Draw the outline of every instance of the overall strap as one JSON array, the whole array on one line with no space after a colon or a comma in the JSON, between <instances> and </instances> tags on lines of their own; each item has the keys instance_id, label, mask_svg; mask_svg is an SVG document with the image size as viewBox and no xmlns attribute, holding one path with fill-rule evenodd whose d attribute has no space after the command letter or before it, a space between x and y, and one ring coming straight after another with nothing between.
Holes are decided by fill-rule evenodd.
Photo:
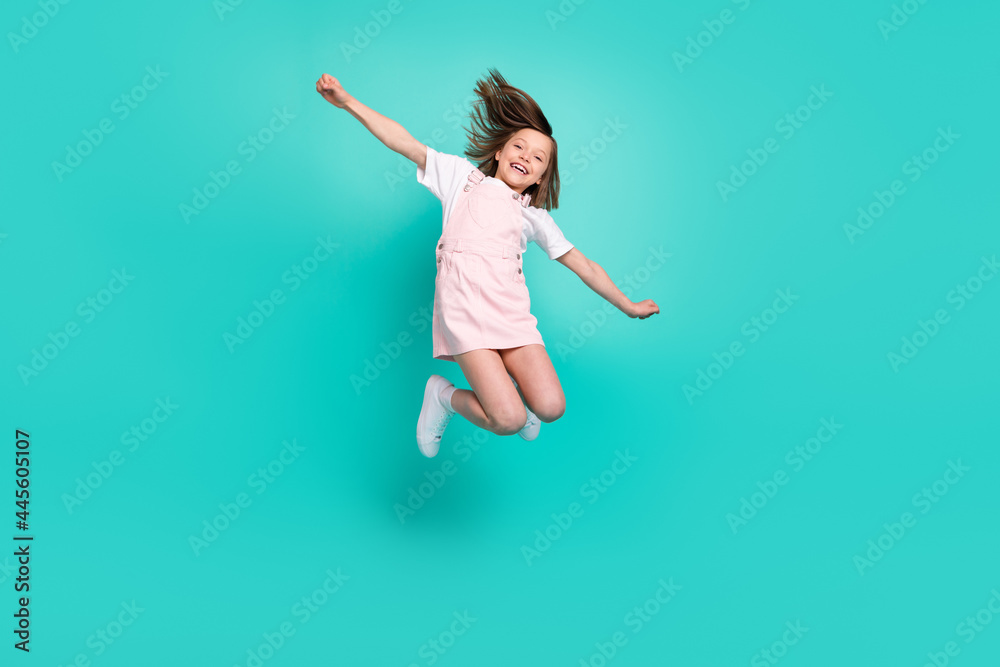
<instances>
[{"instance_id":1,"label":"overall strap","mask_svg":"<svg viewBox=\"0 0 1000 667\"><path fill-rule=\"evenodd\" d=\"M468 192L475 186L481 183L485 179L485 174L475 167L468 175L468 183L464 186L464 191ZM519 204L524 208L528 207L531 199L531 195L527 193L523 193L513 197L519 200Z\"/></svg>"},{"instance_id":2,"label":"overall strap","mask_svg":"<svg viewBox=\"0 0 1000 667\"><path fill-rule=\"evenodd\" d=\"M471 190L472 187L482 182L486 175L477 168L474 168L472 172L469 173L468 178L468 182L465 186L464 190L467 191Z\"/></svg>"}]
</instances>

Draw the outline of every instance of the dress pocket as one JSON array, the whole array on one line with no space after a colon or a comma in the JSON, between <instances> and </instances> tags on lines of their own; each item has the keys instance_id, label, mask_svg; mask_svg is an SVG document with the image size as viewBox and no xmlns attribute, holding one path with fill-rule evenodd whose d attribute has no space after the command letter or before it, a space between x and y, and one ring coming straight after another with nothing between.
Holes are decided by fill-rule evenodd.
<instances>
[{"instance_id":1,"label":"dress pocket","mask_svg":"<svg viewBox=\"0 0 1000 667\"><path fill-rule=\"evenodd\" d=\"M505 225L513 214L505 196L494 189L480 185L472 190L468 199L470 217L480 229L504 229Z\"/></svg>"},{"instance_id":2,"label":"dress pocket","mask_svg":"<svg viewBox=\"0 0 1000 667\"><path fill-rule=\"evenodd\" d=\"M448 305L460 303L469 303L479 294L482 270L481 257L473 252L446 252L441 255L443 259L438 264L439 268L435 285L438 297L444 305Z\"/></svg>"}]
</instances>

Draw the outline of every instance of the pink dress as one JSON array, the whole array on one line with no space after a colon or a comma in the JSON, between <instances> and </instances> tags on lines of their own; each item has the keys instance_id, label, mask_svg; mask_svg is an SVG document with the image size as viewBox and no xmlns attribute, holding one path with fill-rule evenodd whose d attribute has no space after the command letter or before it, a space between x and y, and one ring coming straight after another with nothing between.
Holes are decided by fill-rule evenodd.
<instances>
[{"instance_id":1,"label":"pink dress","mask_svg":"<svg viewBox=\"0 0 1000 667\"><path fill-rule=\"evenodd\" d=\"M436 246L437 268L432 330L433 358L454 362L454 355L477 349L506 349L531 344L544 345L535 317L530 313L530 300L523 273L521 240L523 224L522 216L531 195L520 195L501 180L486 176L475 167L468 175L468 181L455 200L451 215Z\"/></svg>"}]
</instances>

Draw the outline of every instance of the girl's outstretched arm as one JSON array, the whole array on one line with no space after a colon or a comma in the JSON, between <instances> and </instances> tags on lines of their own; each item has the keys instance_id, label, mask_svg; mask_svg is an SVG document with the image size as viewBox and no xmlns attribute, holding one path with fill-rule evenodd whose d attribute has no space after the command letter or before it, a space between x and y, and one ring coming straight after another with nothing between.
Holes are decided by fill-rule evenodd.
<instances>
[{"instance_id":1,"label":"girl's outstretched arm","mask_svg":"<svg viewBox=\"0 0 1000 667\"><path fill-rule=\"evenodd\" d=\"M628 299L614 283L600 265L584 256L576 247L556 259L578 275L585 284L631 318L643 319L660 312L658 306L650 299L635 303Z\"/></svg>"},{"instance_id":2,"label":"girl's outstretched arm","mask_svg":"<svg viewBox=\"0 0 1000 667\"><path fill-rule=\"evenodd\" d=\"M426 146L417 140L401 125L364 105L347 93L337 79L324 73L316 83L316 89L321 95L336 107L345 109L355 117L377 138L389 148L412 160L420 169L426 168Z\"/></svg>"}]
</instances>

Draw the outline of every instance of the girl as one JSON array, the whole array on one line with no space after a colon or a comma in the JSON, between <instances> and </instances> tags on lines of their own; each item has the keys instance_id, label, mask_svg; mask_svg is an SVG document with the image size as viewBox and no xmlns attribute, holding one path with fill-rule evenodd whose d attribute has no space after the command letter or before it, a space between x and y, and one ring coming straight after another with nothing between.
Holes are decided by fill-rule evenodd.
<instances>
[{"instance_id":1,"label":"girl","mask_svg":"<svg viewBox=\"0 0 1000 667\"><path fill-rule=\"evenodd\" d=\"M633 303L619 290L600 266L586 257L566 239L548 212L558 207L559 183L556 142L549 124L536 102L522 90L511 86L492 68L487 79L478 81L467 154L470 159L437 151L416 141L400 124L370 109L345 92L338 79L324 73L316 83L317 92L338 108L346 109L387 146L417 164L416 179L443 202L443 233L436 244L437 270L432 330L433 358L458 362L472 390L457 389L442 376L434 375L427 381L417 425L417 440L420 451L430 458L437 454L443 432L455 412L480 427L502 436L517 433L527 441L536 438L541 422L551 423L564 413L566 399L533 317L522 268L522 256L530 240L579 276L584 283L631 318L644 319L660 311L652 299Z\"/></svg>"}]
</instances>

